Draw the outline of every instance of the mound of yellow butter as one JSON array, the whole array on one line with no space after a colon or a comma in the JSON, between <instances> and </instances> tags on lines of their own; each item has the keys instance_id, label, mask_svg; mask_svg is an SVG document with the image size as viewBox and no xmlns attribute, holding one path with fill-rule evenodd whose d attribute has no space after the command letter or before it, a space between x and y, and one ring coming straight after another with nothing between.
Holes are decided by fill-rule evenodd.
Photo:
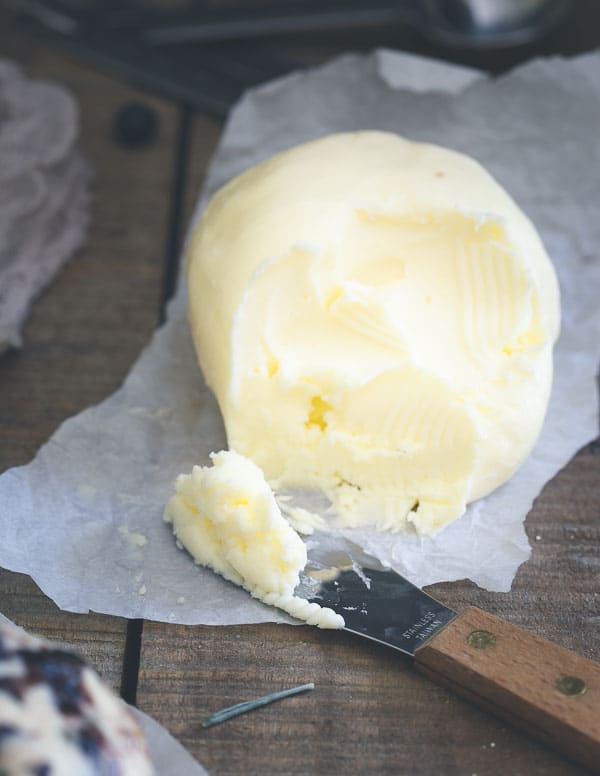
<instances>
[{"instance_id":1,"label":"mound of yellow butter","mask_svg":"<svg viewBox=\"0 0 600 776\"><path fill-rule=\"evenodd\" d=\"M271 490L259 468L250 460L234 452L223 451L212 455L213 467L195 466L189 475L181 474L176 481L176 491L167 504L164 519L171 523L176 537L200 565L208 566L228 580L243 587L258 599L284 610L292 616L322 628L340 628L344 626L343 618L331 610L293 595L299 581L299 574L308 561L305 544L282 516Z\"/></svg>"},{"instance_id":2,"label":"mound of yellow butter","mask_svg":"<svg viewBox=\"0 0 600 776\"><path fill-rule=\"evenodd\" d=\"M341 523L397 530L411 522L419 533L431 534L463 514L467 503L485 495L509 478L531 450L542 424L551 386L553 345L559 329L559 295L554 271L533 225L494 179L472 158L436 146L413 143L389 133L361 132L330 136L286 151L238 176L215 195L197 225L188 246L189 311L192 333L202 370L219 403L231 448L255 461L275 487L320 489L330 497Z\"/></svg>"}]
</instances>

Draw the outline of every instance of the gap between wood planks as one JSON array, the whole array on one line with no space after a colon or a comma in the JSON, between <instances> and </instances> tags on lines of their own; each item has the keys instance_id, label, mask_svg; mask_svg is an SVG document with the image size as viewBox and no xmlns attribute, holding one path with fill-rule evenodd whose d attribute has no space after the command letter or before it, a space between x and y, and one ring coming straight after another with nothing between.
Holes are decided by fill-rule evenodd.
<instances>
[{"instance_id":1,"label":"gap between wood planks","mask_svg":"<svg viewBox=\"0 0 600 776\"><path fill-rule=\"evenodd\" d=\"M178 125L174 166L165 249L164 269L161 286L159 324L164 324L166 317L166 307L175 290L178 275L184 215L184 197L186 186L193 112L189 106L184 105L179 107ZM144 619L130 619L127 624L120 692L122 697L128 703L135 706L136 702Z\"/></svg>"}]
</instances>

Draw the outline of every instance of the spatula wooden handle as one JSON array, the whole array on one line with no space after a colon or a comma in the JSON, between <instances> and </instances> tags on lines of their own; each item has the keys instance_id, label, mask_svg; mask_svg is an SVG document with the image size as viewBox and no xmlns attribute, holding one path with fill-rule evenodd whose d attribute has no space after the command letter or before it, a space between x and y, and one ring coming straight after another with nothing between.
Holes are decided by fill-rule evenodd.
<instances>
[{"instance_id":1,"label":"spatula wooden handle","mask_svg":"<svg viewBox=\"0 0 600 776\"><path fill-rule=\"evenodd\" d=\"M600 665L518 627L476 608L469 608L452 621L416 652L416 666L432 680L449 688L590 769L595 773L600 773Z\"/></svg>"}]
</instances>

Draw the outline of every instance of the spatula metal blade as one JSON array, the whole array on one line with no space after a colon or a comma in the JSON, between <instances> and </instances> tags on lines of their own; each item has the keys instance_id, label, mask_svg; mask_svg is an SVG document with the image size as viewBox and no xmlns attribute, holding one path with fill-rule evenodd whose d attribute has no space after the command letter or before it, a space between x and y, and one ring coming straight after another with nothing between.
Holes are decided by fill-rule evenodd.
<instances>
[{"instance_id":1,"label":"spatula metal blade","mask_svg":"<svg viewBox=\"0 0 600 776\"><path fill-rule=\"evenodd\" d=\"M301 583L298 593L309 600L330 608L344 618L346 630L394 648L414 658L417 649L455 617L456 613L427 594L399 574L384 566L377 560L367 555L357 546L347 542L342 550L323 549L317 542L309 552L309 561L301 577Z\"/></svg>"}]
</instances>

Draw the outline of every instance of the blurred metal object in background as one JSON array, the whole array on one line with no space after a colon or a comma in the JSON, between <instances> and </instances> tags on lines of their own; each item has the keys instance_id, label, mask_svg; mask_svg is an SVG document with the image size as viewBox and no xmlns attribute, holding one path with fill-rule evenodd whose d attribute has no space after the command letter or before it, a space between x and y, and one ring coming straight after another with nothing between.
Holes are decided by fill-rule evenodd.
<instances>
[{"instance_id":1,"label":"blurred metal object in background","mask_svg":"<svg viewBox=\"0 0 600 776\"><path fill-rule=\"evenodd\" d=\"M142 39L152 44L204 43L278 35L321 32L334 29L395 24L412 26L427 38L461 48L496 48L526 44L543 36L562 19L569 8L569 0L389 0L381 2L355 2L335 3L305 2L250 6L246 4L240 8L231 7L219 12L207 12L200 18L194 14L142 29Z\"/></svg>"},{"instance_id":2,"label":"blurred metal object in background","mask_svg":"<svg viewBox=\"0 0 600 776\"><path fill-rule=\"evenodd\" d=\"M472 58L487 52L523 51L526 45L542 40L575 11L576 4L566 0L284 0L259 0L237 4L190 0L184 10L171 10L166 3L160 8L151 0L0 0L0 9L7 8L17 22L85 60L128 81L222 118L245 89L306 64L306 58L293 53L299 42L312 44L319 36L337 40L346 49L394 45L430 56L441 56L485 68L485 64ZM355 36L344 44L339 37L342 32Z\"/></svg>"},{"instance_id":3,"label":"blurred metal object in background","mask_svg":"<svg viewBox=\"0 0 600 776\"><path fill-rule=\"evenodd\" d=\"M569 9L569 0L427 0L424 4L428 22L427 31L430 37L449 46L483 48L500 48L524 45L543 37L563 19Z\"/></svg>"}]
</instances>

